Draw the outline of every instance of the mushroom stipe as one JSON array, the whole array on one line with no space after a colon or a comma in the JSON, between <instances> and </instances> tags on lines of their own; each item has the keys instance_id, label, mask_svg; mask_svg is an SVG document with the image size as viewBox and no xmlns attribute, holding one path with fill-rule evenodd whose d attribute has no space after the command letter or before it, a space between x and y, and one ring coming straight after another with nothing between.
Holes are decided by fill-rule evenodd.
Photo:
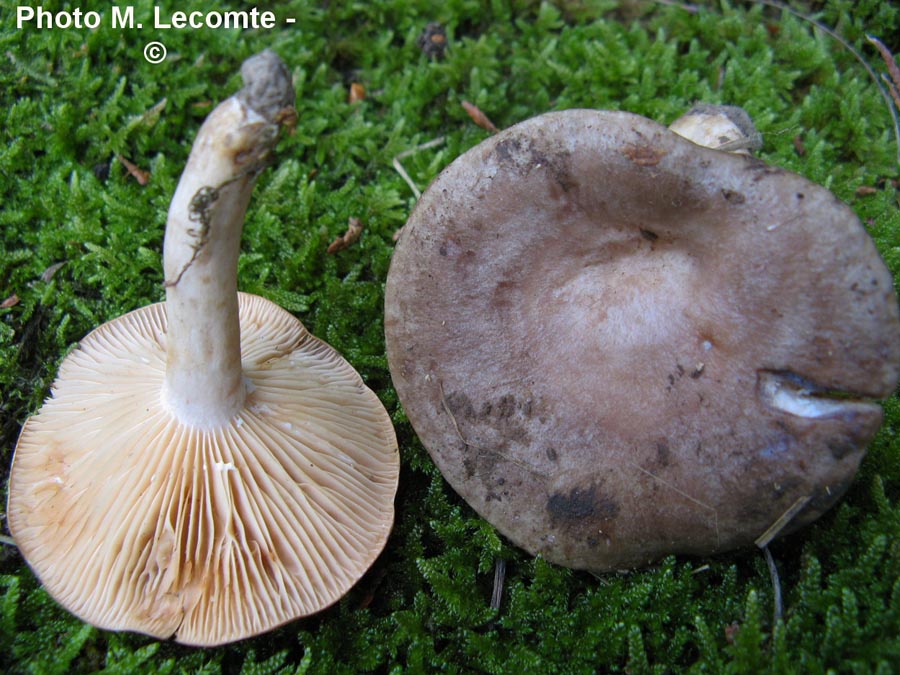
<instances>
[{"instance_id":1,"label":"mushroom stipe","mask_svg":"<svg viewBox=\"0 0 900 675\"><path fill-rule=\"evenodd\" d=\"M706 555L753 544L759 537L788 533L820 516L845 492L883 415L876 401L891 394L900 376L900 319L890 275L857 217L824 188L755 158L703 147L650 120L629 113L571 110L545 114L504 130L466 153L445 169L419 199L395 251L386 286L385 333L391 377L412 425L447 480L477 511L517 545L562 565L599 572L643 566L671 553ZM733 133L703 119L698 129L713 143L741 144L742 128Z\"/></svg>"}]
</instances>

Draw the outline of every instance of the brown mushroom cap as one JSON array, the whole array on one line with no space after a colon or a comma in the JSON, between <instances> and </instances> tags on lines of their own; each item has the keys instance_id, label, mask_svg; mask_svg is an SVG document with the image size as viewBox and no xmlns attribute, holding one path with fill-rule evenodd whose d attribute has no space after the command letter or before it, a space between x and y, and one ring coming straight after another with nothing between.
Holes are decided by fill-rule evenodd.
<instances>
[{"instance_id":1,"label":"brown mushroom cap","mask_svg":"<svg viewBox=\"0 0 900 675\"><path fill-rule=\"evenodd\" d=\"M391 265L386 292L386 339L391 375L410 421L448 482L482 515L515 543L560 564L598 571L643 565L667 553L707 554L751 543L793 506L806 503L790 524L794 528L819 516L845 491L883 415L874 400L888 396L897 384L900 355L898 308L889 273L858 219L826 189L756 159L703 148L642 117L627 113L573 110L542 115L497 134L453 162L424 193L404 229Z\"/></svg>"},{"instance_id":2,"label":"brown mushroom cap","mask_svg":"<svg viewBox=\"0 0 900 675\"><path fill-rule=\"evenodd\" d=\"M52 597L83 619L107 629L137 631L194 645L216 645L256 634L334 603L358 580L382 550L390 530L398 475L398 453L392 424L380 402L336 351L309 334L293 316L263 298L240 294L242 361L248 389L247 406L225 428L206 431L179 424L160 398L166 370L166 316L164 303L139 309L95 330L64 360L50 400L27 422L17 446L10 484L9 524L15 540Z\"/></svg>"}]
</instances>

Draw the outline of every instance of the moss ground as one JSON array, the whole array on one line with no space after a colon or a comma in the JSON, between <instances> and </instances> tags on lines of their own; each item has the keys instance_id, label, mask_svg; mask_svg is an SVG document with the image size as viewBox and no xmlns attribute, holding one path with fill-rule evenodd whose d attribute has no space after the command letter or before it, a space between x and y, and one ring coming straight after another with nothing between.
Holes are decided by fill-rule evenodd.
<instances>
[{"instance_id":1,"label":"moss ground","mask_svg":"<svg viewBox=\"0 0 900 675\"><path fill-rule=\"evenodd\" d=\"M82 624L48 598L12 547L0 547L0 671L7 673L234 673L475 672L498 673L900 673L900 400L886 401L886 421L845 500L816 525L771 547L782 576L784 620L772 622L773 587L762 555L752 550L703 560L668 558L650 570L599 578L549 565L510 546L447 487L421 447L396 400L384 356L381 304L394 233L404 222L415 197L390 163L397 154L442 135L447 142L407 158L403 164L421 188L457 155L487 137L459 105L471 100L501 128L547 110L581 107L625 109L668 123L697 100L743 105L766 138L762 157L824 184L852 206L867 226L894 274L900 274L900 206L891 181L899 172L888 110L871 79L843 46L791 14L750 2L701 3L697 12L656 2L493 0L322 2L271 3L280 17L294 16L297 23L266 30L154 30L149 0L135 0L135 14L146 28L110 29L110 9L98 30L16 28L13 3L0 3L0 263L0 453L3 484L20 426L46 396L61 358L93 326L162 297L161 247L166 208L197 128L210 108L238 87L237 67L244 58L265 47L275 48L294 70L298 92L299 126L279 147L283 160L261 178L245 230L239 286L280 303L347 356L381 398L396 421L403 463L396 529L378 563L344 599L327 611L260 637L218 649L194 650L136 635L107 633ZM900 52L900 11L892 2L829 0L801 6L876 61L864 35L874 33ZM423 55L416 41L430 20L446 25L449 46L442 61ZM324 251L345 229L350 216L366 224L359 243L335 256ZM507 561L504 598L499 611L489 605L497 559ZM170 56L153 66L141 56L145 41L163 39ZM145 186L128 174L116 154L151 173ZM365 85L365 100L348 103L350 83ZM208 3L190 0L177 9L205 9ZM177 3L158 2L164 17Z\"/></svg>"}]
</instances>

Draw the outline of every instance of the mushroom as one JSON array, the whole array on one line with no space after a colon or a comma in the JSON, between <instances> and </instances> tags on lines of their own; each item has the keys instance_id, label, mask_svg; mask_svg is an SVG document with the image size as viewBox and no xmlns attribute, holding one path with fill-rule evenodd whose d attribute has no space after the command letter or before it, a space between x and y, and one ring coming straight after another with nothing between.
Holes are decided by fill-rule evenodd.
<instances>
[{"instance_id":1,"label":"mushroom","mask_svg":"<svg viewBox=\"0 0 900 675\"><path fill-rule=\"evenodd\" d=\"M541 115L505 130L462 155L440 174L416 205L395 252L387 280L385 305L387 350L393 382L412 425L452 488L514 543L557 564L598 572L642 566L671 553L706 555L747 545L766 532L790 531L822 515L848 487L883 414L876 400L890 395L900 376L900 319L890 275L858 219L826 189L755 158L704 148L645 118L624 112L570 110Z\"/></svg>"},{"instance_id":2,"label":"mushroom","mask_svg":"<svg viewBox=\"0 0 900 675\"><path fill-rule=\"evenodd\" d=\"M763 143L761 137L747 112L742 107L725 105L698 104L668 126L670 130L700 145L711 148L748 154L753 150L759 149Z\"/></svg>"},{"instance_id":3,"label":"mushroom","mask_svg":"<svg viewBox=\"0 0 900 675\"><path fill-rule=\"evenodd\" d=\"M257 176L270 160L281 122L290 121L294 94L288 69L274 53L267 51L243 63L244 88L216 108L201 127L169 210L164 248L167 301L134 311L95 329L63 361L50 398L24 426L16 448L9 487L8 520L17 545L51 596L82 619L105 629L136 631L193 645L217 645L257 634L335 603L359 578L382 550L391 527L398 472L396 436L386 410L356 372L334 349L309 334L297 319L266 299L236 292L237 263L243 218Z\"/></svg>"}]
</instances>

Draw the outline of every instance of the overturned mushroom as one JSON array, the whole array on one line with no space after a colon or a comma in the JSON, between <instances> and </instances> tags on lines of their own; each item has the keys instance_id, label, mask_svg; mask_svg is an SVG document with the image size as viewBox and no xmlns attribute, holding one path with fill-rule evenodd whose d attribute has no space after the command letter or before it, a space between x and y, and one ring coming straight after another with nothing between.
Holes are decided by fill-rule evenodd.
<instances>
[{"instance_id":1,"label":"overturned mushroom","mask_svg":"<svg viewBox=\"0 0 900 675\"><path fill-rule=\"evenodd\" d=\"M383 548L391 526L398 473L396 438L387 412L349 364L329 346L310 335L294 317L267 300L236 292L236 271L243 218L257 176L269 160L281 122L291 119L294 94L286 66L270 51L243 64L244 89L218 106L202 125L169 210L165 243L166 302L135 311L95 329L63 362L50 399L24 427L17 446L10 481L8 519L16 543L51 595L80 618L106 629L137 631L194 645L215 645L251 636L332 604L358 580Z\"/></svg>"},{"instance_id":2,"label":"overturned mushroom","mask_svg":"<svg viewBox=\"0 0 900 675\"><path fill-rule=\"evenodd\" d=\"M505 130L454 161L419 200L395 252L386 288L386 339L392 378L413 426L449 483L482 515L519 546L563 565L597 571L640 566L669 553L708 554L750 544L790 512L785 532L810 522L831 506L847 488L883 414L875 400L888 396L897 384L900 367L900 322L890 276L859 220L827 190L756 159L701 147L649 120L629 113L573 110L542 115Z\"/></svg>"}]
</instances>

